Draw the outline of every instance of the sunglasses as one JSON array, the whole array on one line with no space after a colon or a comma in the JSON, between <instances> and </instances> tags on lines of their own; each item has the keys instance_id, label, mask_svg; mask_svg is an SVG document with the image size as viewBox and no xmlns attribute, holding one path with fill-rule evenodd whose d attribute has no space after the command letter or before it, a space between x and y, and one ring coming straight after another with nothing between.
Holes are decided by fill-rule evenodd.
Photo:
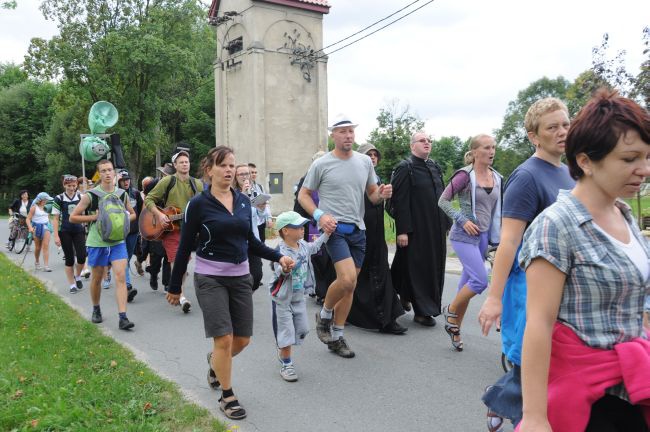
<instances>
[{"instance_id":1,"label":"sunglasses","mask_svg":"<svg viewBox=\"0 0 650 432\"><path fill-rule=\"evenodd\" d=\"M77 176L67 174L63 176L63 181L64 183L77 182Z\"/></svg>"}]
</instances>

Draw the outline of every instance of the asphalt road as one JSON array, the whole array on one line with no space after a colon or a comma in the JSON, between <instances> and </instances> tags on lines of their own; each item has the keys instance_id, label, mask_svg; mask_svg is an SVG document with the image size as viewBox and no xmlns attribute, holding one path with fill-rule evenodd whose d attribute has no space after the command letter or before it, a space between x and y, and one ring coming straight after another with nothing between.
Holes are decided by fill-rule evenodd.
<instances>
[{"instance_id":1,"label":"asphalt road","mask_svg":"<svg viewBox=\"0 0 650 432\"><path fill-rule=\"evenodd\" d=\"M343 359L329 352L316 336L314 327L303 345L295 348L293 355L299 377L297 383L286 383L280 376L270 318L270 302L263 287L254 294L255 318L254 335L248 348L233 360L233 388L249 414L247 419L236 423L241 431L279 432L284 431L485 431L485 408L480 399L484 388L502 375L500 360L500 340L497 334L482 338L476 318L482 298L475 299L470 305L463 328L464 352L452 351L449 338L442 327L442 316L437 318L438 324L433 330L412 322L412 312L401 317L398 322L410 328L404 336L387 335L347 326L346 338L357 354L355 359ZM177 383L188 398L206 407L216 416L225 420L217 406L218 394L209 388L206 381L206 353L211 347L211 341L205 339L201 317L190 276L185 293L194 305L189 315L167 304L162 290L151 291L147 277L139 277L132 266L132 281L140 293L128 307L128 317L136 324L133 332L118 331L118 319L113 287L102 291L103 331L128 348L161 375ZM52 241L50 248L52 273L34 272L33 252L25 259L24 268L43 281L85 319L90 319L91 307L87 280L83 292L69 294L63 270L63 261ZM455 292L458 276L447 274L444 300L447 304ZM308 313L311 321L319 306L308 299ZM4 253L19 264L23 256L8 252L2 247ZM7 233L7 219L0 220L0 232ZM265 262L265 282L271 274Z\"/></svg>"}]
</instances>

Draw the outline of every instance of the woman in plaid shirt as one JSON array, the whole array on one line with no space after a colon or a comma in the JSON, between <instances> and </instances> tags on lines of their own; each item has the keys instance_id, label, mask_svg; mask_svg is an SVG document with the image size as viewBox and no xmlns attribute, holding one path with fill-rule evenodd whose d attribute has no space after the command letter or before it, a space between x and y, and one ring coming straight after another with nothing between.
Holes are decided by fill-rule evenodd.
<instances>
[{"instance_id":1,"label":"woman in plaid shirt","mask_svg":"<svg viewBox=\"0 0 650 432\"><path fill-rule=\"evenodd\" d=\"M518 427L519 431L602 431L606 430L647 431L650 418L650 344L642 322L644 299L649 294L650 250L634 220L629 207L618 198L634 197L650 172L650 114L633 101L602 89L578 114L569 131L566 143L567 162L571 174L577 181L574 190L561 192L556 202L537 217L525 235L519 262L525 268L528 288L527 317L522 360L523 418ZM592 403L600 415L590 418Z\"/></svg>"}]
</instances>

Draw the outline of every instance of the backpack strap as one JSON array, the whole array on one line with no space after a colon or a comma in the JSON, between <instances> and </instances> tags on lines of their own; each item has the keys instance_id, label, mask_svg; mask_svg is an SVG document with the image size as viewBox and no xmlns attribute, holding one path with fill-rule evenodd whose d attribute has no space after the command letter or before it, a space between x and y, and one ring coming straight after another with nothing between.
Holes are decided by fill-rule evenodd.
<instances>
[{"instance_id":1,"label":"backpack strap","mask_svg":"<svg viewBox=\"0 0 650 432\"><path fill-rule=\"evenodd\" d=\"M197 179L194 179L196 178L190 176L190 186L192 190L194 197L198 193L197 190L196 183Z\"/></svg>"},{"instance_id":2,"label":"backpack strap","mask_svg":"<svg viewBox=\"0 0 650 432\"><path fill-rule=\"evenodd\" d=\"M163 198L162 206L166 205L169 194L172 188L175 186L177 179L175 175L172 175L169 182L164 195Z\"/></svg>"}]
</instances>

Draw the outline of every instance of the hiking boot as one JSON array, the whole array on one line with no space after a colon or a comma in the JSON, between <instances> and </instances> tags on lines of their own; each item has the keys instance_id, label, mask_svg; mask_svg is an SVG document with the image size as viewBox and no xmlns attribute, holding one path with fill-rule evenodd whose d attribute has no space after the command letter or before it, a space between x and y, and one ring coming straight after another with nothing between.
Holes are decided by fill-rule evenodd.
<instances>
[{"instance_id":1,"label":"hiking boot","mask_svg":"<svg viewBox=\"0 0 650 432\"><path fill-rule=\"evenodd\" d=\"M317 335L320 341L326 344L332 342L331 335L331 331L332 319L325 319L320 317L320 312L316 312L316 329Z\"/></svg>"},{"instance_id":2,"label":"hiking boot","mask_svg":"<svg viewBox=\"0 0 650 432\"><path fill-rule=\"evenodd\" d=\"M97 324L102 322L103 320L102 314L100 310L93 310L91 321Z\"/></svg>"},{"instance_id":3,"label":"hiking boot","mask_svg":"<svg viewBox=\"0 0 650 432\"><path fill-rule=\"evenodd\" d=\"M288 382L294 382L298 380L298 376L295 370L293 363L284 364L284 362L281 367L280 374L283 379Z\"/></svg>"},{"instance_id":4,"label":"hiking boot","mask_svg":"<svg viewBox=\"0 0 650 432\"><path fill-rule=\"evenodd\" d=\"M75 282L77 290L79 290L83 289L83 284L81 280L76 280Z\"/></svg>"},{"instance_id":5,"label":"hiking boot","mask_svg":"<svg viewBox=\"0 0 650 432\"><path fill-rule=\"evenodd\" d=\"M221 385L217 378L216 374L212 368L211 362L212 352L208 352L207 356L207 360L209 365L209 368L207 376L207 381L210 388L214 390L219 390L221 387Z\"/></svg>"},{"instance_id":6,"label":"hiking boot","mask_svg":"<svg viewBox=\"0 0 650 432\"><path fill-rule=\"evenodd\" d=\"M181 297L180 301L181 305L181 310L182 308L183 313L189 313L191 307L191 303L184 297Z\"/></svg>"},{"instance_id":7,"label":"hiking boot","mask_svg":"<svg viewBox=\"0 0 650 432\"><path fill-rule=\"evenodd\" d=\"M127 287L127 302L129 303L133 301L138 292L137 289L132 288L128 289Z\"/></svg>"},{"instance_id":8,"label":"hiking boot","mask_svg":"<svg viewBox=\"0 0 650 432\"><path fill-rule=\"evenodd\" d=\"M355 353L351 350L347 344L346 340L343 338L339 338L338 340L334 341L328 343L328 349L332 351L338 355L344 358L351 358L355 357Z\"/></svg>"},{"instance_id":9,"label":"hiking boot","mask_svg":"<svg viewBox=\"0 0 650 432\"><path fill-rule=\"evenodd\" d=\"M119 329L122 330L128 330L134 327L134 323L130 322L128 318L121 318L119 321Z\"/></svg>"}]
</instances>

